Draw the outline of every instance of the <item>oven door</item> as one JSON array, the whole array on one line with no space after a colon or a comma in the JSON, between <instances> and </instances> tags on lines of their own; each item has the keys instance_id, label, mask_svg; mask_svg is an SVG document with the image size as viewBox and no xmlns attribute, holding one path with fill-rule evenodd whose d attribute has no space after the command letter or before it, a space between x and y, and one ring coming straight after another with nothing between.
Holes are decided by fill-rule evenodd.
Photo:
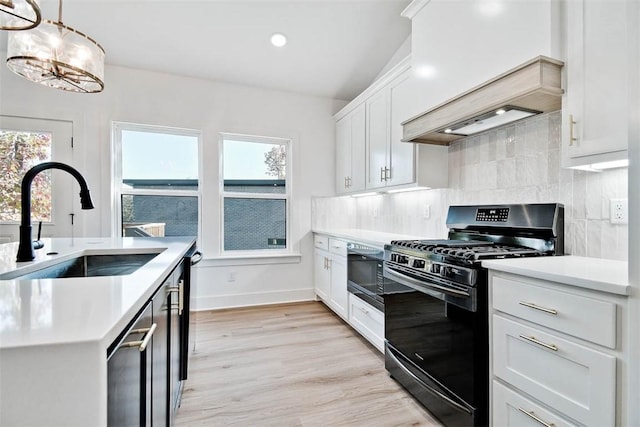
<instances>
[{"instance_id":1,"label":"oven door","mask_svg":"<svg viewBox=\"0 0 640 427\"><path fill-rule=\"evenodd\" d=\"M433 289L427 281L419 287L407 280L410 291L385 295L385 366L392 376L410 392L434 415L446 425L486 425L488 409L488 323L486 307L486 281L478 282L482 289L474 289L473 296L476 300L472 305L460 301L461 296L456 294L454 300L441 290L441 284L434 283ZM475 306L476 311L471 311L464 306Z\"/></svg>"}]
</instances>

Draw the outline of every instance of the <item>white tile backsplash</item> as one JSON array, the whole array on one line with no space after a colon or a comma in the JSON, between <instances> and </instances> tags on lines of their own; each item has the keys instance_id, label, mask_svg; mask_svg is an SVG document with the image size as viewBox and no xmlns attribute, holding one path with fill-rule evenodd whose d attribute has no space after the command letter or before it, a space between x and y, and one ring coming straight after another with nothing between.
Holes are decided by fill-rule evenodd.
<instances>
[{"instance_id":1,"label":"white tile backsplash","mask_svg":"<svg viewBox=\"0 0 640 427\"><path fill-rule=\"evenodd\" d=\"M565 204L565 252L570 254L622 260L628 260L628 226L609 224L609 198L627 198L627 168L594 173L561 168L561 112L552 112L457 141L449 145L449 188L355 198L347 196L313 199L312 213L313 227L317 229L344 228L358 228L403 234L417 234L435 237L446 237L446 216L449 205L558 202Z\"/></svg>"}]
</instances>

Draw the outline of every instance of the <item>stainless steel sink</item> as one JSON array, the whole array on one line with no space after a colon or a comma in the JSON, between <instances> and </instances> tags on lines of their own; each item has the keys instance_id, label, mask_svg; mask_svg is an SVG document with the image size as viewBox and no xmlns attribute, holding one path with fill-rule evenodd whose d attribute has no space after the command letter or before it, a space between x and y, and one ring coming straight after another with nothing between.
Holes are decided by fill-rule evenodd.
<instances>
[{"instance_id":1,"label":"stainless steel sink","mask_svg":"<svg viewBox=\"0 0 640 427\"><path fill-rule=\"evenodd\" d=\"M58 263L38 270L23 274L21 274L18 271L2 275L0 278L5 279L16 279L23 280L86 277L107 276L118 276L131 274L154 258L159 253L145 253L143 254L117 254L85 255Z\"/></svg>"}]
</instances>

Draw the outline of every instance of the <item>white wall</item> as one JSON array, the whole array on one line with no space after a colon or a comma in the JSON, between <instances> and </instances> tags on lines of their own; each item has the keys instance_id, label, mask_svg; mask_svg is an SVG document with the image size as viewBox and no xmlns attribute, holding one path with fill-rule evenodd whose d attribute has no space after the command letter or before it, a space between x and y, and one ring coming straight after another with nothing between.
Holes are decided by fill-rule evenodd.
<instances>
[{"instance_id":1,"label":"white wall","mask_svg":"<svg viewBox=\"0 0 640 427\"><path fill-rule=\"evenodd\" d=\"M449 184L447 189L380 195L358 198L346 197L318 198L313 201L314 229L347 228L351 227L436 238L446 237L446 216L449 205L479 204L559 202L565 204L565 253L576 255L624 260L628 259L628 226L609 223L609 199L627 197L627 169L618 169L597 173L570 170L560 168L561 112L553 112L457 141L449 145Z\"/></svg>"},{"instance_id":2,"label":"white wall","mask_svg":"<svg viewBox=\"0 0 640 427\"><path fill-rule=\"evenodd\" d=\"M203 153L202 238L199 245L207 258L215 258L219 253L220 226L218 178L218 132L231 132L293 139L293 178L291 242L301 257L282 264L224 266L225 262L204 260L197 268L198 290L196 308L205 308L307 299L312 299L312 253L310 195L330 195L333 191L335 143L333 114L344 106L345 102L284 92L182 77L139 70L108 66L105 75L105 91L98 94L83 94L69 93L40 86L15 75L5 67L0 67L0 114L55 119L71 120L74 124L75 145L74 164L88 180L96 210L80 212L78 236L110 236L112 219L110 165L111 122L118 121L196 129L202 131L204 146ZM230 271L235 273L235 282L226 282Z\"/></svg>"}]
</instances>

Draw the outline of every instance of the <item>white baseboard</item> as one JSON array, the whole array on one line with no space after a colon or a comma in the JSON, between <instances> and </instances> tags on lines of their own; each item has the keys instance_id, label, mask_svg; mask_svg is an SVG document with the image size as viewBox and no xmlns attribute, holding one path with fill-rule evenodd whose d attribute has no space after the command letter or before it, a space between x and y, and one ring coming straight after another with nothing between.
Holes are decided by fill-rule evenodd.
<instances>
[{"instance_id":1,"label":"white baseboard","mask_svg":"<svg viewBox=\"0 0 640 427\"><path fill-rule=\"evenodd\" d=\"M311 301L315 299L315 293L313 288L305 288L307 289L287 290L251 293L203 296L197 296L191 299L192 310L196 311L238 307L256 306L261 305L284 303L306 301Z\"/></svg>"}]
</instances>

